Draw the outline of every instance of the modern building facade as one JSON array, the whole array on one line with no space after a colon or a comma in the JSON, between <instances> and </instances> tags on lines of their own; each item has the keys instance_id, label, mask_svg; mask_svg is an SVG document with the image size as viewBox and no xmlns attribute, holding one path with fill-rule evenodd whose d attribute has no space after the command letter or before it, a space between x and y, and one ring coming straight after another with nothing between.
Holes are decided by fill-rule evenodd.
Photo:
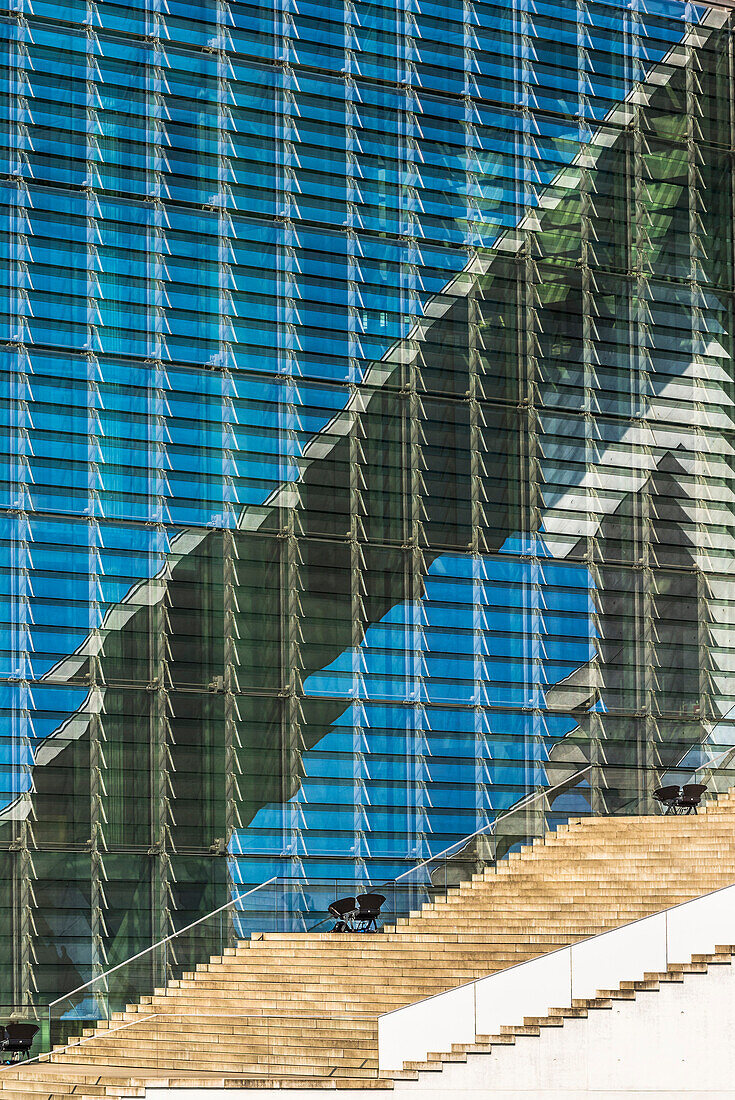
<instances>
[{"instance_id":1,"label":"modern building facade","mask_svg":"<svg viewBox=\"0 0 735 1100\"><path fill-rule=\"evenodd\" d=\"M650 811L652 790L667 779L727 784L734 734L733 446L734 138L732 18L726 11L676 0L492 0L322 0L19 1L3 11L4 448L1 508L5 582L0 759L0 1004L29 1012L225 900L232 889L283 874L306 883L327 878L387 879L488 823L538 789L551 788L551 815Z\"/></svg>"}]
</instances>

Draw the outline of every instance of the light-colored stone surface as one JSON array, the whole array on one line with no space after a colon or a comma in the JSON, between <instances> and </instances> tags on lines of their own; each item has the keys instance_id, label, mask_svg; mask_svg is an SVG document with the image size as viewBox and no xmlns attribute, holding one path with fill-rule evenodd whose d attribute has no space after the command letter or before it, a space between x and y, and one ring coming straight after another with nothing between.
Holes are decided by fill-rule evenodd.
<instances>
[{"instance_id":1,"label":"light-colored stone surface","mask_svg":"<svg viewBox=\"0 0 735 1100\"><path fill-rule=\"evenodd\" d=\"M502 1029L515 1036L513 1044L495 1046L490 1040L485 1049L467 1052L456 1047L449 1063L434 1062L431 1071L417 1073L414 1080L397 1081L396 1092L414 1100L438 1100L440 1096L465 1097L537 1097L542 1100L573 1096L591 1098L645 1095L651 1097L735 1096L735 974L730 949L702 964L689 965L688 972L670 973L644 981L625 983L619 995L592 1003L575 1016L564 1018L562 1026L545 1026L549 1021L526 1021L526 1027Z\"/></svg>"},{"instance_id":2,"label":"light-colored stone surface","mask_svg":"<svg viewBox=\"0 0 735 1100\"><path fill-rule=\"evenodd\" d=\"M48 1062L0 1072L0 1099L141 1096L144 1085L155 1078L179 1084L263 1088L276 1084L333 1088L339 1082L342 1097L353 1087L373 1094L382 1090L377 1079L377 1019L380 1014L665 908L735 881L735 796L731 793L714 802L698 817L581 819L494 866L380 935L266 934L200 966L195 973L154 993L86 1035L80 1044L55 1051Z\"/></svg>"},{"instance_id":3,"label":"light-colored stone surface","mask_svg":"<svg viewBox=\"0 0 735 1100\"><path fill-rule=\"evenodd\" d=\"M522 1027L503 1029L514 1033L514 1042L504 1045L479 1042L474 1051L456 1048L451 1062L435 1062L430 1071L417 1073L414 1080L397 1080L393 1094L386 1090L340 1090L340 1100L377 1100L391 1096L411 1100L562 1100L694 1100L735 1098L735 972L729 951L704 964L693 964L688 973L672 972L653 980L623 983L636 989L622 990L620 996L582 1009L549 1027L530 1020ZM258 1090L160 1089L147 1089L144 1100L255 1100ZM324 1090L288 1089L279 1092L279 1100L320 1100Z\"/></svg>"}]
</instances>

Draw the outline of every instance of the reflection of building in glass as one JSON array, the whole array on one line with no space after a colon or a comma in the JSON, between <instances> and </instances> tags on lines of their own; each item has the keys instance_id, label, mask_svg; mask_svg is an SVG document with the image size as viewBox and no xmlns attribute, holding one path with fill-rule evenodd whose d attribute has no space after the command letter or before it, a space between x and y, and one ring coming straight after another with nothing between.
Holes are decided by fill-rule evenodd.
<instances>
[{"instance_id":1,"label":"reflection of building in glass","mask_svg":"<svg viewBox=\"0 0 735 1100\"><path fill-rule=\"evenodd\" d=\"M88 10L35 3L6 24L11 62L6 90L6 376L4 727L0 740L1 1005L41 1003L225 899L229 880L254 884L272 875L389 877L477 828L539 784L556 785L591 764L588 787L556 797L556 814L644 810L661 779L729 760L731 688L733 185L729 16L672 0L653 6L484 4L321 4L297 14L289 4L193 3Z\"/></svg>"}]
</instances>

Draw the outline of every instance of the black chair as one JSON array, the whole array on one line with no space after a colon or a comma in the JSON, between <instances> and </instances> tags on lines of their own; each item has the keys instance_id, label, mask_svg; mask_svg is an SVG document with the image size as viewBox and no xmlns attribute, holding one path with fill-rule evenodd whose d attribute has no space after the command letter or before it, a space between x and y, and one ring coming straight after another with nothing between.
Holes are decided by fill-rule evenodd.
<instances>
[{"instance_id":1,"label":"black chair","mask_svg":"<svg viewBox=\"0 0 735 1100\"><path fill-rule=\"evenodd\" d=\"M681 793L680 787L676 785L670 785L658 789L653 792L653 797L664 809L664 815L675 814L678 812L678 806Z\"/></svg>"},{"instance_id":2,"label":"black chair","mask_svg":"<svg viewBox=\"0 0 735 1100\"><path fill-rule=\"evenodd\" d=\"M380 914L381 906L386 901L385 896L376 893L368 893L357 896L358 909L354 919L355 928L361 931L377 931L377 920Z\"/></svg>"},{"instance_id":3,"label":"black chair","mask_svg":"<svg viewBox=\"0 0 735 1100\"><path fill-rule=\"evenodd\" d=\"M703 796L707 789L706 785L702 784L685 784L682 788L681 795L678 801L679 812L687 815L693 812L696 814L698 805L700 804Z\"/></svg>"},{"instance_id":4,"label":"black chair","mask_svg":"<svg viewBox=\"0 0 735 1100\"><path fill-rule=\"evenodd\" d=\"M348 932L353 930L353 919L357 912L357 905L355 897L348 897L332 902L328 907L328 912L334 917L336 922L331 932Z\"/></svg>"},{"instance_id":5,"label":"black chair","mask_svg":"<svg viewBox=\"0 0 735 1100\"><path fill-rule=\"evenodd\" d=\"M39 1029L36 1025L20 1022L11 1022L0 1030L0 1054L10 1054L10 1062L20 1061L23 1057L28 1058L34 1038Z\"/></svg>"}]
</instances>

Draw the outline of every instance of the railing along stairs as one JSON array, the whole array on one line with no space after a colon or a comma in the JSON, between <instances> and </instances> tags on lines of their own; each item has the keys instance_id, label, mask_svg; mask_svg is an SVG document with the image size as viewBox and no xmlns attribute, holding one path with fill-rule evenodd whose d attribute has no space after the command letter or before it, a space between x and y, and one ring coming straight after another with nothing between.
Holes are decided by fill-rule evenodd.
<instances>
[{"instance_id":1,"label":"railing along stairs","mask_svg":"<svg viewBox=\"0 0 735 1100\"><path fill-rule=\"evenodd\" d=\"M487 824L438 853L420 861L395 878L386 882L326 877L317 880L274 876L254 887L241 891L210 913L186 925L51 1002L43 1029L43 1050L80 1033L98 1020L107 1020L133 1002L174 980L254 934L275 931L289 932L326 931L331 919L324 915L331 900L373 890L387 897L381 913L388 924L432 901L521 846L546 835L571 816L589 814L589 781L594 765L589 764L550 786L530 793ZM578 789L583 797L576 808L573 798L564 800L564 810L551 808L555 800ZM641 812L639 798L635 808L626 812Z\"/></svg>"},{"instance_id":2,"label":"railing along stairs","mask_svg":"<svg viewBox=\"0 0 735 1100\"><path fill-rule=\"evenodd\" d=\"M593 769L591 764L553 785L531 793L490 822L436 854L415 864L396 878L385 882L327 877L316 880L275 876L252 888L237 893L228 902L82 984L49 1004L44 1047L48 1048L100 1020L108 1020L132 1002L190 971L257 932L326 931L332 918L325 917L329 903L337 897L375 890L387 896L381 913L388 924L438 897L531 838L542 837L569 816L569 810L551 815L551 800L579 786Z\"/></svg>"}]
</instances>

